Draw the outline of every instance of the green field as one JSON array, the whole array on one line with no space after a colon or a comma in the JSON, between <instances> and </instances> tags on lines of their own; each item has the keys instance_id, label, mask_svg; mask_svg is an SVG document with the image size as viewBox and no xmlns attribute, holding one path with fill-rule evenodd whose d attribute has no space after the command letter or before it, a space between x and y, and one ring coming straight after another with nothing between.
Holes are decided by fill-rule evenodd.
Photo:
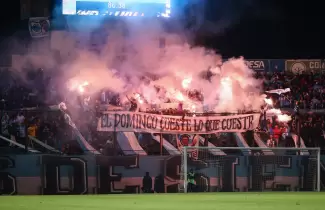
<instances>
[{"instance_id":1,"label":"green field","mask_svg":"<svg viewBox=\"0 0 325 210\"><path fill-rule=\"evenodd\" d=\"M119 195L95 195L73 196L0 196L0 210L87 210L195 210L251 210L255 209L260 210L268 209L281 210L325 210L325 193L304 193L300 192L290 193L279 193L273 192L271 193L211 193L189 194L175 194Z\"/></svg>"}]
</instances>

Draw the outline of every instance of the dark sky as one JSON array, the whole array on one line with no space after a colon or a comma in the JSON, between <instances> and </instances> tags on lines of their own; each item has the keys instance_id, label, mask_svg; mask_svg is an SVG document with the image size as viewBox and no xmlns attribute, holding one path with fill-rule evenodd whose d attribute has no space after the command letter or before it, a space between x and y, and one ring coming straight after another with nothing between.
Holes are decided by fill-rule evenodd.
<instances>
[{"instance_id":1,"label":"dark sky","mask_svg":"<svg viewBox=\"0 0 325 210\"><path fill-rule=\"evenodd\" d=\"M307 1L279 0L221 0L206 0L206 18L209 22L207 28L201 32L197 39L199 43L215 47L225 56L238 56L243 55L248 58L321 58L325 57L325 34L324 30L325 2L311 0ZM19 0L3 1L6 7L2 7L1 22L1 36L6 35L11 33L16 27L19 22Z\"/></svg>"},{"instance_id":2,"label":"dark sky","mask_svg":"<svg viewBox=\"0 0 325 210\"><path fill-rule=\"evenodd\" d=\"M216 40L215 44L223 54L230 55L245 55L245 57L258 58L323 58L325 54L324 42L325 36L325 32L323 29L325 19L324 16L325 2L319 1L298 1L287 0L271 1L267 0L256 1L252 0L250 5L246 4L236 10L242 13L233 26L230 26L223 35L216 39L210 38ZM216 0L213 4L217 4Z\"/></svg>"}]
</instances>

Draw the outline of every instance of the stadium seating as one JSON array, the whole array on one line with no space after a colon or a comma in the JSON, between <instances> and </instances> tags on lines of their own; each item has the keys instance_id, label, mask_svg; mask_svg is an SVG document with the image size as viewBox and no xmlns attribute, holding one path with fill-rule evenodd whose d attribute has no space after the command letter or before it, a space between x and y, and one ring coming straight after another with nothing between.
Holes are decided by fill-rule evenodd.
<instances>
[{"instance_id":1,"label":"stadium seating","mask_svg":"<svg viewBox=\"0 0 325 210\"><path fill-rule=\"evenodd\" d=\"M25 127L27 133L29 126L36 126L37 131L34 137L50 147L46 148L33 140L28 140L28 146L38 151L51 153L54 149L60 152L78 154L83 153L85 149L80 149L80 144L75 143L78 138L71 128L66 124L60 111L46 108L49 103L59 102L59 99L54 99L53 102L45 102L44 97L50 93L48 87L44 86L45 93L34 90L22 85L23 83L13 79L7 69L2 69L0 87L1 98L1 114L2 124L1 134L7 137L16 136L18 131L14 127L19 125L14 122L19 112L24 116L27 127ZM282 96L276 95L271 95L276 107L291 112L295 102L298 101L301 111L301 135L303 144L307 147L325 146L324 132L325 120L322 108L325 108L325 89L321 88L325 85L325 77L316 75L295 75L280 73L259 73L255 76L264 80L264 89L267 90L278 88L290 88L291 92ZM294 141L290 134L295 132L295 126L293 122L288 124L268 121L267 129L259 129L256 133L255 137L245 134L233 134L203 135L200 144L202 146L206 145L204 139L207 139L210 146L221 147L269 146L270 147L278 146L285 147L297 147L297 141ZM111 153L114 149L111 145L113 135L104 134L96 130L96 123L97 119L95 114L89 114L87 118L75 120L75 123L81 134L96 151ZM134 137L139 140L139 149L138 153L152 155L160 154L160 147L159 138L150 134L145 134L135 133ZM163 134L163 154L179 154L176 138L171 135ZM7 142L1 141L1 149L5 152L13 152L20 153L24 150ZM170 115L185 115L188 111L179 112L177 109L167 109L161 111L165 114ZM41 78L45 80L39 84L47 84L43 82L49 79L43 77L41 70L36 70L31 78L33 80ZM120 142L116 149L121 150L116 154L123 154L124 143ZM95 125L91 126L86 123L89 116L93 119ZM147 110L144 112L157 113L157 110ZM125 139L130 140L130 136L126 135ZM227 154L233 151L222 151ZM26 142L18 142L24 145ZM6 149L9 145L11 149ZM240 141L244 138L244 142ZM130 148L133 148L132 143Z\"/></svg>"}]
</instances>

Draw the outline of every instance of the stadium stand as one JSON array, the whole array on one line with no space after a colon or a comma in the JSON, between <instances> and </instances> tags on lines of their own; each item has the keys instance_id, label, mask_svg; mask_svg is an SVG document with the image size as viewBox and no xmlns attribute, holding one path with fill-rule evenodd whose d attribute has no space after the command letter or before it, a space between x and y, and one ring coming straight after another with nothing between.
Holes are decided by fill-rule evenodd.
<instances>
[{"instance_id":1,"label":"stadium stand","mask_svg":"<svg viewBox=\"0 0 325 210\"><path fill-rule=\"evenodd\" d=\"M70 154L80 154L84 152L76 140L80 138L66 122L61 111L48 108L51 103L58 103L61 98L55 98L56 93L51 85L51 77L45 78L41 69L30 72L29 79L39 84L40 88L30 88L17 78L13 78L8 69L1 69L1 84L1 135L6 138L11 139L22 145L26 144L31 148L41 152L53 152L58 151ZM323 89L325 77L321 75L296 75L281 73L262 73L258 72L255 77L263 79L265 90L280 88L290 88L292 91L284 96L271 95L276 107L291 112L296 100L301 108L301 120L300 145L307 147L325 147L324 133L325 118L322 112L325 102L325 89ZM266 127L258 129L253 136L246 133L240 134L235 134L202 135L200 145L205 146L205 139L210 146L223 147L236 147L263 146L274 147L278 146L285 147L299 147L299 142L291 136L297 133L294 123L280 123L272 118L268 118ZM75 121L76 125L82 136L96 150L106 154L117 153L111 151L118 150L117 154L141 154L155 155L160 154L159 136L148 134L135 134L119 135L119 147L112 148L113 135L96 131L96 123L97 119L94 114L88 114L93 122L92 127L81 118ZM173 135L163 134L163 154L178 154L176 141ZM15 147L17 152L22 152L23 148L6 141L1 141L1 151L11 151ZM176 109L165 109L163 113L169 115L183 115ZM145 112L157 113L157 110L147 110ZM24 138L27 134L31 136L28 141ZM45 98L52 98L51 102L45 101ZM221 151L227 154L232 151ZM129 142L137 140L136 144ZM110 104L119 104L111 101Z\"/></svg>"}]
</instances>

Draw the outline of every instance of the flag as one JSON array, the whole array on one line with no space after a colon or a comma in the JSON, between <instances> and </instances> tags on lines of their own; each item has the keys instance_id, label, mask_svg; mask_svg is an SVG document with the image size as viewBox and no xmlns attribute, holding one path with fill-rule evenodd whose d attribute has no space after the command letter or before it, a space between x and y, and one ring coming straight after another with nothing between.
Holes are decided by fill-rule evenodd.
<instances>
[{"instance_id":1,"label":"flag","mask_svg":"<svg viewBox=\"0 0 325 210\"><path fill-rule=\"evenodd\" d=\"M32 17L30 18L29 19L29 32L30 30L31 37L36 38L40 38L44 37L49 36L50 26L50 22L48 18L49 17Z\"/></svg>"},{"instance_id":2,"label":"flag","mask_svg":"<svg viewBox=\"0 0 325 210\"><path fill-rule=\"evenodd\" d=\"M280 95L284 93L290 92L291 91L290 88L285 88L287 89L278 89L267 91L266 92L268 93L272 93Z\"/></svg>"}]
</instances>

